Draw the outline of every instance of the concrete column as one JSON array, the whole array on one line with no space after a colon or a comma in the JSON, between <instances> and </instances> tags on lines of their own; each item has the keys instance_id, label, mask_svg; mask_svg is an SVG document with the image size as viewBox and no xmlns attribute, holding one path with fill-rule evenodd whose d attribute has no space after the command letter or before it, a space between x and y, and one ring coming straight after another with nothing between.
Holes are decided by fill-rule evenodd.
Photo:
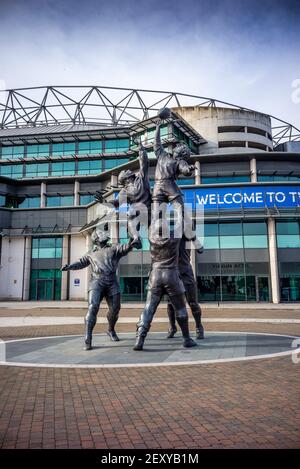
<instances>
[{"instance_id":1,"label":"concrete column","mask_svg":"<svg viewBox=\"0 0 300 469\"><path fill-rule=\"evenodd\" d=\"M86 281L85 296L86 301L88 298L88 291L89 283L91 272L91 268L90 266L85 269L86 273ZM92 248L91 234L87 233L86 236L86 252L90 251Z\"/></svg>"},{"instance_id":2,"label":"concrete column","mask_svg":"<svg viewBox=\"0 0 300 469\"><path fill-rule=\"evenodd\" d=\"M22 300L25 301L29 300L30 294L30 287L31 265L31 255L32 239L30 236L26 236L28 237L25 237L24 257L23 274L23 285Z\"/></svg>"},{"instance_id":3,"label":"concrete column","mask_svg":"<svg viewBox=\"0 0 300 469\"><path fill-rule=\"evenodd\" d=\"M74 206L79 206L80 204L80 197L79 193L80 189L80 182L76 180L75 179L74 186Z\"/></svg>"},{"instance_id":4,"label":"concrete column","mask_svg":"<svg viewBox=\"0 0 300 469\"><path fill-rule=\"evenodd\" d=\"M268 218L268 233L269 255L270 265L271 283L271 287L272 303L279 303L280 301L279 275L278 272L277 248L276 235L276 226L274 218Z\"/></svg>"},{"instance_id":5,"label":"concrete column","mask_svg":"<svg viewBox=\"0 0 300 469\"><path fill-rule=\"evenodd\" d=\"M257 182L257 173L256 158L252 158L250 161L250 166L251 178L251 182Z\"/></svg>"},{"instance_id":6,"label":"concrete column","mask_svg":"<svg viewBox=\"0 0 300 469\"><path fill-rule=\"evenodd\" d=\"M42 182L41 185L41 195L40 193L41 199L41 206L40 204L41 208L47 207L46 206L46 193L47 187L45 182Z\"/></svg>"},{"instance_id":7,"label":"concrete column","mask_svg":"<svg viewBox=\"0 0 300 469\"><path fill-rule=\"evenodd\" d=\"M200 167L200 161L196 161L195 164L195 184L199 185L201 184Z\"/></svg>"},{"instance_id":8,"label":"concrete column","mask_svg":"<svg viewBox=\"0 0 300 469\"><path fill-rule=\"evenodd\" d=\"M62 266L66 264L69 264L70 261L69 256L69 235L64 235L63 237L62 258ZM69 273L67 272L62 272L61 285L61 300L67 300L68 298L68 289Z\"/></svg>"}]
</instances>

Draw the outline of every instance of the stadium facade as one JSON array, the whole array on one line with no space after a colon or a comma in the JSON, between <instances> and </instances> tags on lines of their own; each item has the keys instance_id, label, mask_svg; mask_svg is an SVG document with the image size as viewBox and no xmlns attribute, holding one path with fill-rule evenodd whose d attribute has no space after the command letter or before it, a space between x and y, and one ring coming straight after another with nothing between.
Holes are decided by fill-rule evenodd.
<instances>
[{"instance_id":1,"label":"stadium facade","mask_svg":"<svg viewBox=\"0 0 300 469\"><path fill-rule=\"evenodd\" d=\"M60 272L61 265L75 261L91 247L91 229L104 215L103 206L94 201L94 193L99 189L108 201L118 193L118 174L122 169L138 167L135 137L140 136L149 153L150 163L150 180L153 184L156 159L153 153L153 141L157 110L165 106L172 107L173 119L165 123L161 130L162 142L170 152L177 142L184 141L190 146L196 170L194 176L177 180L186 199L195 208L200 201L205 208L204 249L203 255L193 254L192 261L197 280L200 301L263 302L300 302L300 131L288 123L269 115L211 99L175 93L98 87L48 87L14 90L0 93L0 213L1 241L0 300L78 300L87 298L88 270ZM145 237L142 250L133 252L121 262L119 272L123 301L142 301L145 297L150 262L149 247ZM112 239L122 241L128 236L115 222L112 226Z\"/></svg>"}]
</instances>

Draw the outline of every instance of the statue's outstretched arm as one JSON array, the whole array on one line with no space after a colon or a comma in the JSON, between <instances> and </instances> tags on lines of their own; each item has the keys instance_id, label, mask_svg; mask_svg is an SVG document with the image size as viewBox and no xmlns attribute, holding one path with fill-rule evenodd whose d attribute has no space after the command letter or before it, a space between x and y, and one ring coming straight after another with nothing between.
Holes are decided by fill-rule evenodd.
<instances>
[{"instance_id":1,"label":"statue's outstretched arm","mask_svg":"<svg viewBox=\"0 0 300 469\"><path fill-rule=\"evenodd\" d=\"M127 243L123 244L120 244L116 245L117 256L120 258L127 255L135 246L136 242L136 240L130 239Z\"/></svg>"},{"instance_id":2,"label":"statue's outstretched arm","mask_svg":"<svg viewBox=\"0 0 300 469\"><path fill-rule=\"evenodd\" d=\"M158 121L157 125L156 126L155 136L153 146L155 154L155 155L158 159L164 153L164 149L161 142L160 131L161 121Z\"/></svg>"},{"instance_id":3,"label":"statue's outstretched arm","mask_svg":"<svg viewBox=\"0 0 300 469\"><path fill-rule=\"evenodd\" d=\"M87 267L90 265L90 261L88 257L87 256L83 256L83 257L79 259L80 260L71 264L66 264L60 269L63 271L75 270L79 270Z\"/></svg>"},{"instance_id":4,"label":"statue's outstretched arm","mask_svg":"<svg viewBox=\"0 0 300 469\"><path fill-rule=\"evenodd\" d=\"M148 177L148 173L149 165L148 155L145 147L141 144L140 143L139 156L139 166L140 172L143 178Z\"/></svg>"},{"instance_id":5,"label":"statue's outstretched arm","mask_svg":"<svg viewBox=\"0 0 300 469\"><path fill-rule=\"evenodd\" d=\"M113 200L108 201L104 200L104 199L103 195L101 191L96 191L94 197L97 202L103 204L111 204L116 208L120 207L119 206L119 202L118 198Z\"/></svg>"}]
</instances>

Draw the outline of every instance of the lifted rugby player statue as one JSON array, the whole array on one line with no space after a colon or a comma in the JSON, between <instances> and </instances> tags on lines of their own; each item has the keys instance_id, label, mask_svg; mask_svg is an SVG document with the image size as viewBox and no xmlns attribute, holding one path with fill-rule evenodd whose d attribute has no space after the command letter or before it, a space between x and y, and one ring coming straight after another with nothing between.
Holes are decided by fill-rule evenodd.
<instances>
[{"instance_id":1,"label":"lifted rugby player statue","mask_svg":"<svg viewBox=\"0 0 300 469\"><path fill-rule=\"evenodd\" d=\"M94 249L90 252L86 253L79 261L62 267L61 271L78 270L90 266L92 271L91 278L89 284L88 305L88 312L85 319L86 329L84 350L92 350L92 332L97 320L97 316L101 301L105 298L109 309L107 316L109 327L107 333L112 341L120 341L115 330L115 326L118 319L120 308L120 287L116 272L120 259L125 256L136 246L132 239L126 244L108 244L110 238L107 232L102 231L97 228L92 232L92 241L94 245Z\"/></svg>"},{"instance_id":2,"label":"lifted rugby player statue","mask_svg":"<svg viewBox=\"0 0 300 469\"><path fill-rule=\"evenodd\" d=\"M184 203L182 193L177 185L176 180L179 175L190 176L194 170L194 166L189 164L187 160L188 160L192 152L186 144L177 144L173 151L173 154L168 153L163 147L160 136L160 128L163 119L171 118L171 110L168 108L164 108L157 113L160 118L156 126L155 138L154 141L154 150L157 161L155 173L155 181L152 199L156 206L159 203L168 203L172 202L174 207L180 205L182 208ZM154 211L156 208L154 205Z\"/></svg>"},{"instance_id":3,"label":"lifted rugby player statue","mask_svg":"<svg viewBox=\"0 0 300 469\"><path fill-rule=\"evenodd\" d=\"M193 270L190 262L191 250L187 246L188 240L184 235L180 241L179 250L179 263L178 265L180 277L184 284L186 300L191 309L192 314L194 318L196 327L196 339L200 340L204 338L204 329L201 320L202 312L199 304L197 300L197 286ZM168 316L170 325L167 338L173 338L177 331L175 319L175 311L171 302L169 300L167 307ZM197 251L202 254L203 248L199 247Z\"/></svg>"},{"instance_id":4,"label":"lifted rugby player statue","mask_svg":"<svg viewBox=\"0 0 300 469\"><path fill-rule=\"evenodd\" d=\"M135 227L135 220L140 214L141 209L144 209L147 218L146 225L148 226L150 222L151 212L151 193L148 174L149 168L149 162L147 152L141 141L138 142L139 148L139 170L135 173L129 169L121 171L118 178L119 184L123 186L119 193L118 198L110 202L117 208L124 203L129 203L129 209L127 214L128 218L128 231L129 235L133 240L136 248L142 248L141 241L139 237L140 222ZM103 196L98 190L95 195L95 199L100 203L103 203Z\"/></svg>"},{"instance_id":5,"label":"lifted rugby player statue","mask_svg":"<svg viewBox=\"0 0 300 469\"><path fill-rule=\"evenodd\" d=\"M151 260L151 270L149 278L148 289L146 304L137 327L136 342L134 350L138 351L143 350L144 342L151 325L154 316L158 306L164 294L168 295L170 301L174 308L177 321L182 331L184 347L192 347L198 345L190 338L188 323L188 315L186 307L185 290L184 285L179 275L178 263L179 251L179 245L182 238L177 236L176 225L173 232L168 233L167 225L168 221L164 218L152 222L149 232L149 236Z\"/></svg>"}]
</instances>

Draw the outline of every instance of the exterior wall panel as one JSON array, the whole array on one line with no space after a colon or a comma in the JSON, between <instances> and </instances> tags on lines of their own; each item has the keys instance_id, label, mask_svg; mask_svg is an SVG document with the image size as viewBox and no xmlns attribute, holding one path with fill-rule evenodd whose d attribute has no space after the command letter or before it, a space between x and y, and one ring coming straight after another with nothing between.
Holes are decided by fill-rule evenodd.
<instances>
[{"instance_id":1,"label":"exterior wall panel","mask_svg":"<svg viewBox=\"0 0 300 469\"><path fill-rule=\"evenodd\" d=\"M0 300L22 300L23 282L24 245L25 241L23 237L13 238L4 237L2 240L1 259L0 280Z\"/></svg>"}]
</instances>

